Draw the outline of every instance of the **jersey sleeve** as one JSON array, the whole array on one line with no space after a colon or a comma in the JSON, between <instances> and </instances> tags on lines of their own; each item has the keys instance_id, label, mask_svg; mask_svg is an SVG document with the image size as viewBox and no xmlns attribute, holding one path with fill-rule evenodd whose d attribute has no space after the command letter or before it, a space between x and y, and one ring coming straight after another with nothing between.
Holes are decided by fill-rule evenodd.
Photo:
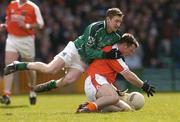
<instances>
[{"instance_id":1,"label":"jersey sleeve","mask_svg":"<svg viewBox=\"0 0 180 122\"><path fill-rule=\"evenodd\" d=\"M107 61L108 65L110 65L111 68L118 73L122 74L124 72L128 70L129 70L129 68L123 60L124 59L119 58L121 59L117 59L109 60Z\"/></svg>"},{"instance_id":2,"label":"jersey sleeve","mask_svg":"<svg viewBox=\"0 0 180 122\"><path fill-rule=\"evenodd\" d=\"M6 18L5 18L6 20L7 22L10 16L10 10L9 10L11 6L11 4L9 4L6 9L5 11L6 13Z\"/></svg>"},{"instance_id":3,"label":"jersey sleeve","mask_svg":"<svg viewBox=\"0 0 180 122\"><path fill-rule=\"evenodd\" d=\"M40 9L37 5L30 1L28 1L29 4L33 6L35 13L36 17L36 21L40 28L43 28L44 24L44 21L41 14Z\"/></svg>"},{"instance_id":4,"label":"jersey sleeve","mask_svg":"<svg viewBox=\"0 0 180 122\"><path fill-rule=\"evenodd\" d=\"M44 22L40 11L39 7L35 7L36 21L40 28L43 28L44 24Z\"/></svg>"}]
</instances>

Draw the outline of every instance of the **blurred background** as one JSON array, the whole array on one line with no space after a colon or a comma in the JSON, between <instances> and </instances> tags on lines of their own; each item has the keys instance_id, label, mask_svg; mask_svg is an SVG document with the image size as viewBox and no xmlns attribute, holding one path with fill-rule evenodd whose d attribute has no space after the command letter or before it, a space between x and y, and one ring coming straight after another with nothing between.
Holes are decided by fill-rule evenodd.
<instances>
[{"instance_id":1,"label":"blurred background","mask_svg":"<svg viewBox=\"0 0 180 122\"><path fill-rule=\"evenodd\" d=\"M129 66L140 78L150 80L152 84L156 87L158 91L180 91L180 4L179 0L31 0L34 2L40 7L45 22L45 26L43 30L37 31L36 36L36 61L49 62L53 59L53 57L63 49L69 41L74 40L78 36L82 34L87 25L95 21L103 20L106 10L111 7L117 7L121 9L125 15L124 18L123 23L120 29L121 33L128 32L133 34L139 41L141 46L134 55L126 58L126 62ZM1 74L0 87L0 91L2 91L3 82L2 81L2 77L4 65L4 53L5 41L7 36L7 32L0 32L0 70ZM27 83L23 72L20 72L19 79L17 78L14 82L14 93L23 93L27 91ZM83 75L79 81L59 92L68 93L83 93L83 84L85 76ZM0 23L5 22L5 9L10 0L0 0ZM63 75L63 70L62 73L57 75L50 75L39 73L37 81L39 83L44 82L50 79L57 79L59 75ZM123 89L127 87L131 90L136 89L124 81L119 74L117 79Z\"/></svg>"}]
</instances>

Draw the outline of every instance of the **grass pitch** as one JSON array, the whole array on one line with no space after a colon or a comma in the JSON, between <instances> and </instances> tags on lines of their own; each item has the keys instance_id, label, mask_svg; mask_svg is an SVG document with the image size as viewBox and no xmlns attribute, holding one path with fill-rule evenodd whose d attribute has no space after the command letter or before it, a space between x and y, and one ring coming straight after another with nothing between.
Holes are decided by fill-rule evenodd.
<instances>
[{"instance_id":1,"label":"grass pitch","mask_svg":"<svg viewBox=\"0 0 180 122\"><path fill-rule=\"evenodd\" d=\"M145 100L146 99L144 108L138 111L132 112L128 112L106 113L97 113L81 114L77 114L75 113L76 109L80 103L82 103L86 101L86 97L83 95L56 95L52 94L48 95L39 95L38 98L37 104L33 106L29 105L28 97L27 95L13 96L11 98L11 105L7 106L3 105L0 105L0 121L3 122L180 122L180 93L156 93L154 97L150 97L150 98L145 97Z\"/></svg>"}]
</instances>

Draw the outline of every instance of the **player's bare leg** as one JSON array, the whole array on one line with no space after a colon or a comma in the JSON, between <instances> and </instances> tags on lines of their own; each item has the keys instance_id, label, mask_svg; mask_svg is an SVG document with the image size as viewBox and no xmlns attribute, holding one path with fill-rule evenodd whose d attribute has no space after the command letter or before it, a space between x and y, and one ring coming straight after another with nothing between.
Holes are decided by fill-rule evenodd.
<instances>
[{"instance_id":1,"label":"player's bare leg","mask_svg":"<svg viewBox=\"0 0 180 122\"><path fill-rule=\"evenodd\" d=\"M64 59L63 61L61 58L54 58L50 63L46 64L47 63L37 62L31 62L27 64L27 69L32 70L34 70L46 73L55 74L59 72L61 69L62 71L62 69L65 65Z\"/></svg>"},{"instance_id":2,"label":"player's bare leg","mask_svg":"<svg viewBox=\"0 0 180 122\"><path fill-rule=\"evenodd\" d=\"M91 102L87 105L81 109L77 110L78 113L85 112L95 112L102 109L102 108L106 107L110 105L114 105L118 103L119 101L119 97L116 91L112 86L113 85L107 84L103 84L98 90L96 94L96 101L92 102Z\"/></svg>"},{"instance_id":3,"label":"player's bare leg","mask_svg":"<svg viewBox=\"0 0 180 122\"><path fill-rule=\"evenodd\" d=\"M11 93L11 89L13 80L13 75L15 74L9 74L11 75L4 76L4 92L2 98L0 99L1 103L3 103L7 105L10 104L10 98L9 97ZM18 53L9 51L6 51L5 56L5 64L7 65L11 63L15 60L17 60L19 56Z\"/></svg>"},{"instance_id":4,"label":"player's bare leg","mask_svg":"<svg viewBox=\"0 0 180 122\"><path fill-rule=\"evenodd\" d=\"M132 111L134 110L125 102L121 100L119 100L119 101L116 105L112 105L105 107L100 111L105 112L121 112L119 111L123 112Z\"/></svg>"},{"instance_id":5,"label":"player's bare leg","mask_svg":"<svg viewBox=\"0 0 180 122\"><path fill-rule=\"evenodd\" d=\"M25 70L33 70L42 72L47 73L55 74L61 70L65 65L64 59L63 61L61 58L55 58L48 64L41 62L23 62L15 61L12 63L8 65L4 68L4 74L7 75L16 71Z\"/></svg>"},{"instance_id":6,"label":"player's bare leg","mask_svg":"<svg viewBox=\"0 0 180 122\"><path fill-rule=\"evenodd\" d=\"M45 83L37 85L35 88L35 91L38 92L42 92L49 91L56 88L61 88L65 86L74 82L79 79L82 73L80 70L76 69L69 69L66 75L64 76L66 77L63 77L57 80L51 80Z\"/></svg>"},{"instance_id":7,"label":"player's bare leg","mask_svg":"<svg viewBox=\"0 0 180 122\"><path fill-rule=\"evenodd\" d=\"M37 96L34 90L34 88L36 84L36 80L37 76L36 75L36 71L26 71L26 72L28 79L28 85L30 90L29 91L29 101L31 105L35 105L36 103L36 101L37 97L36 99Z\"/></svg>"},{"instance_id":8,"label":"player's bare leg","mask_svg":"<svg viewBox=\"0 0 180 122\"><path fill-rule=\"evenodd\" d=\"M111 105L112 103L116 104L118 102L119 98L119 97L116 91L112 86L113 85L107 84L102 85L100 88L99 88L97 92L96 97L97 98L96 103L98 106L102 106L102 107L107 105ZM108 98L110 99L107 99Z\"/></svg>"},{"instance_id":9,"label":"player's bare leg","mask_svg":"<svg viewBox=\"0 0 180 122\"><path fill-rule=\"evenodd\" d=\"M29 101L31 105L35 105L36 104L37 96L34 90L35 84L36 86L36 82L37 76L36 75L36 71L30 70L25 71L26 74L28 79L29 93ZM34 58L29 58L31 59L27 58L29 59L26 58L21 59L26 62L29 62L34 61Z\"/></svg>"},{"instance_id":10,"label":"player's bare leg","mask_svg":"<svg viewBox=\"0 0 180 122\"><path fill-rule=\"evenodd\" d=\"M82 73L83 72L78 69L72 68L67 71L69 72L67 72L62 80L57 81L57 87L60 88L70 84L78 80L82 74Z\"/></svg>"}]
</instances>

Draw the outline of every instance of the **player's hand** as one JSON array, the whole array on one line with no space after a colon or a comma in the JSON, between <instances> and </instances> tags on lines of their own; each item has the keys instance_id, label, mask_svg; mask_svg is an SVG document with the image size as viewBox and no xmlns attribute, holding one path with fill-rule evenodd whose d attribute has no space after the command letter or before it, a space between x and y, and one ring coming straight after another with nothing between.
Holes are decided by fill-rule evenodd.
<instances>
[{"instance_id":1,"label":"player's hand","mask_svg":"<svg viewBox=\"0 0 180 122\"><path fill-rule=\"evenodd\" d=\"M21 28L27 29L31 29L31 24L26 23L23 21L19 21L18 24Z\"/></svg>"},{"instance_id":2,"label":"player's hand","mask_svg":"<svg viewBox=\"0 0 180 122\"><path fill-rule=\"evenodd\" d=\"M110 59L118 59L123 57L120 52L120 51L116 49L112 49L112 50L108 52L104 52L105 58Z\"/></svg>"},{"instance_id":3,"label":"player's hand","mask_svg":"<svg viewBox=\"0 0 180 122\"><path fill-rule=\"evenodd\" d=\"M145 81L142 87L143 91L145 91L146 92L148 97L150 96L154 96L153 95L155 92L155 87L151 85L150 85L148 81Z\"/></svg>"},{"instance_id":4,"label":"player's hand","mask_svg":"<svg viewBox=\"0 0 180 122\"><path fill-rule=\"evenodd\" d=\"M5 24L0 24L0 31L7 27L7 25Z\"/></svg>"},{"instance_id":5,"label":"player's hand","mask_svg":"<svg viewBox=\"0 0 180 122\"><path fill-rule=\"evenodd\" d=\"M116 90L117 94L120 96L124 96L128 91L128 89L127 89L123 91L119 90Z\"/></svg>"}]
</instances>

